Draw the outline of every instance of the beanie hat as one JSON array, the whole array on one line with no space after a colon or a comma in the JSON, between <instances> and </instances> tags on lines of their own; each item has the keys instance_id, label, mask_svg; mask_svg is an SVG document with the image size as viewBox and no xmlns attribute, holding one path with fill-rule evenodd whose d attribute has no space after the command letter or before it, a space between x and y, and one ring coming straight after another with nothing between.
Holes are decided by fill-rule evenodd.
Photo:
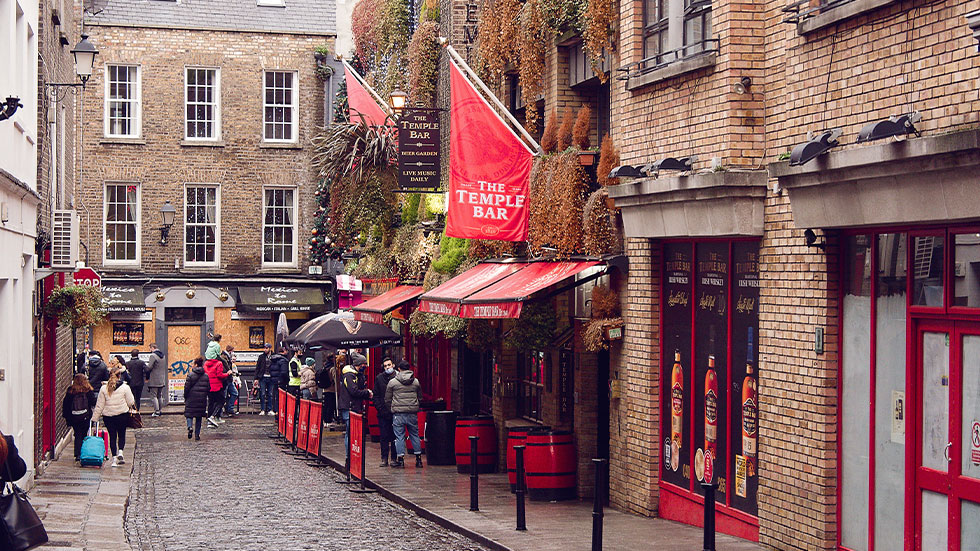
<instances>
[{"instance_id":1,"label":"beanie hat","mask_svg":"<svg viewBox=\"0 0 980 551\"><path fill-rule=\"evenodd\" d=\"M356 353L352 355L351 365L355 367L367 364L367 360L365 356L360 354Z\"/></svg>"},{"instance_id":2,"label":"beanie hat","mask_svg":"<svg viewBox=\"0 0 980 551\"><path fill-rule=\"evenodd\" d=\"M307 357L305 360L305 365L310 366L311 366L315 365L315 361L313 357Z\"/></svg>"}]
</instances>

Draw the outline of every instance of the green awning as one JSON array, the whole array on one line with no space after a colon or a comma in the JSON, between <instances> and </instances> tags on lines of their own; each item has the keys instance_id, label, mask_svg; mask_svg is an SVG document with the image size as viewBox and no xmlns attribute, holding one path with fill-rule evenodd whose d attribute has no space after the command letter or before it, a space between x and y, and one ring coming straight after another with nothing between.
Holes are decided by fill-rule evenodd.
<instances>
[{"instance_id":1,"label":"green awning","mask_svg":"<svg viewBox=\"0 0 980 551\"><path fill-rule=\"evenodd\" d=\"M240 310L263 313L280 312L321 312L325 306L322 290L315 287L303 287L284 284L283 285L243 286L238 288L239 298L236 309Z\"/></svg>"}]
</instances>

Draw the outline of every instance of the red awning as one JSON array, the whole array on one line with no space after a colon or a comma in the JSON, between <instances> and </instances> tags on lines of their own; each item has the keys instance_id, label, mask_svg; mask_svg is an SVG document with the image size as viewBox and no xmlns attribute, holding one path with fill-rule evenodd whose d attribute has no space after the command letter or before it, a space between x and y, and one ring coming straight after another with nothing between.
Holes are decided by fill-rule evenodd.
<instances>
[{"instance_id":1,"label":"red awning","mask_svg":"<svg viewBox=\"0 0 980 551\"><path fill-rule=\"evenodd\" d=\"M371 323L382 324L384 314L419 296L424 292L421 286L407 285L400 285L378 296L359 304L352 309L356 320Z\"/></svg>"},{"instance_id":2,"label":"red awning","mask_svg":"<svg viewBox=\"0 0 980 551\"><path fill-rule=\"evenodd\" d=\"M516 262L514 263L482 263L422 295L419 309L424 312L459 316L463 299L525 268L529 264Z\"/></svg>"},{"instance_id":3,"label":"red awning","mask_svg":"<svg viewBox=\"0 0 980 551\"><path fill-rule=\"evenodd\" d=\"M592 261L586 262L536 262L528 264L522 269L470 295L463 299L460 317L477 319L518 318L521 312L523 301L535 293L566 280L587 269L603 263Z\"/></svg>"}]
</instances>

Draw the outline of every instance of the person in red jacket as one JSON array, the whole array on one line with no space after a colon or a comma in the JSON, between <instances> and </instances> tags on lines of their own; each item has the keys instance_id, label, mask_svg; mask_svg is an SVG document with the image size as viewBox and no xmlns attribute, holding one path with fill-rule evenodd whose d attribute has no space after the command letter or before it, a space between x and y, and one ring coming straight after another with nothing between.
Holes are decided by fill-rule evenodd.
<instances>
[{"instance_id":1,"label":"person in red jacket","mask_svg":"<svg viewBox=\"0 0 980 551\"><path fill-rule=\"evenodd\" d=\"M211 427L218 427L219 422L216 416L219 408L224 406L223 392L225 380L229 377L230 372L225 370L225 364L220 360L216 358L205 361L204 368L205 372L208 376L210 383L210 391L208 395L208 425Z\"/></svg>"}]
</instances>

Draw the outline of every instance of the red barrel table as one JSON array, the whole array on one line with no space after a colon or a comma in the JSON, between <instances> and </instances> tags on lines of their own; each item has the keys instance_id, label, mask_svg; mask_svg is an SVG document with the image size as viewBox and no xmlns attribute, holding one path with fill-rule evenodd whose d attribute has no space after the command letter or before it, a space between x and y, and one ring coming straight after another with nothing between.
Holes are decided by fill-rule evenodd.
<instances>
[{"instance_id":1,"label":"red barrel table","mask_svg":"<svg viewBox=\"0 0 980 551\"><path fill-rule=\"evenodd\" d=\"M367 415L370 438L372 442L380 442L380 429L377 411L373 404L367 406Z\"/></svg>"},{"instance_id":2,"label":"red barrel table","mask_svg":"<svg viewBox=\"0 0 980 551\"><path fill-rule=\"evenodd\" d=\"M455 430L455 453L458 473L470 474L470 443L469 436L478 436L477 455L478 473L490 473L495 471L497 458L497 439L493 418L488 416L477 416L473 417L462 417L457 420Z\"/></svg>"},{"instance_id":3,"label":"red barrel table","mask_svg":"<svg viewBox=\"0 0 980 551\"><path fill-rule=\"evenodd\" d=\"M426 448L425 436L426 414L426 410L419 410L417 419L419 436L422 452L425 452ZM406 447L407 453L415 454L415 452L412 447L409 435L406 429Z\"/></svg>"},{"instance_id":4,"label":"red barrel table","mask_svg":"<svg viewBox=\"0 0 980 551\"><path fill-rule=\"evenodd\" d=\"M526 438L526 479L528 494L531 500L540 501L552 501L576 499L576 481L577 461L572 433L567 431L531 431Z\"/></svg>"},{"instance_id":5,"label":"red barrel table","mask_svg":"<svg viewBox=\"0 0 980 551\"><path fill-rule=\"evenodd\" d=\"M526 445L527 434L532 431L550 430L550 426L532 425L530 426L513 426L507 428L506 465L510 487L512 493L516 492L516 452L514 447L518 445ZM525 466L527 465L526 460L527 455L525 451Z\"/></svg>"}]
</instances>

